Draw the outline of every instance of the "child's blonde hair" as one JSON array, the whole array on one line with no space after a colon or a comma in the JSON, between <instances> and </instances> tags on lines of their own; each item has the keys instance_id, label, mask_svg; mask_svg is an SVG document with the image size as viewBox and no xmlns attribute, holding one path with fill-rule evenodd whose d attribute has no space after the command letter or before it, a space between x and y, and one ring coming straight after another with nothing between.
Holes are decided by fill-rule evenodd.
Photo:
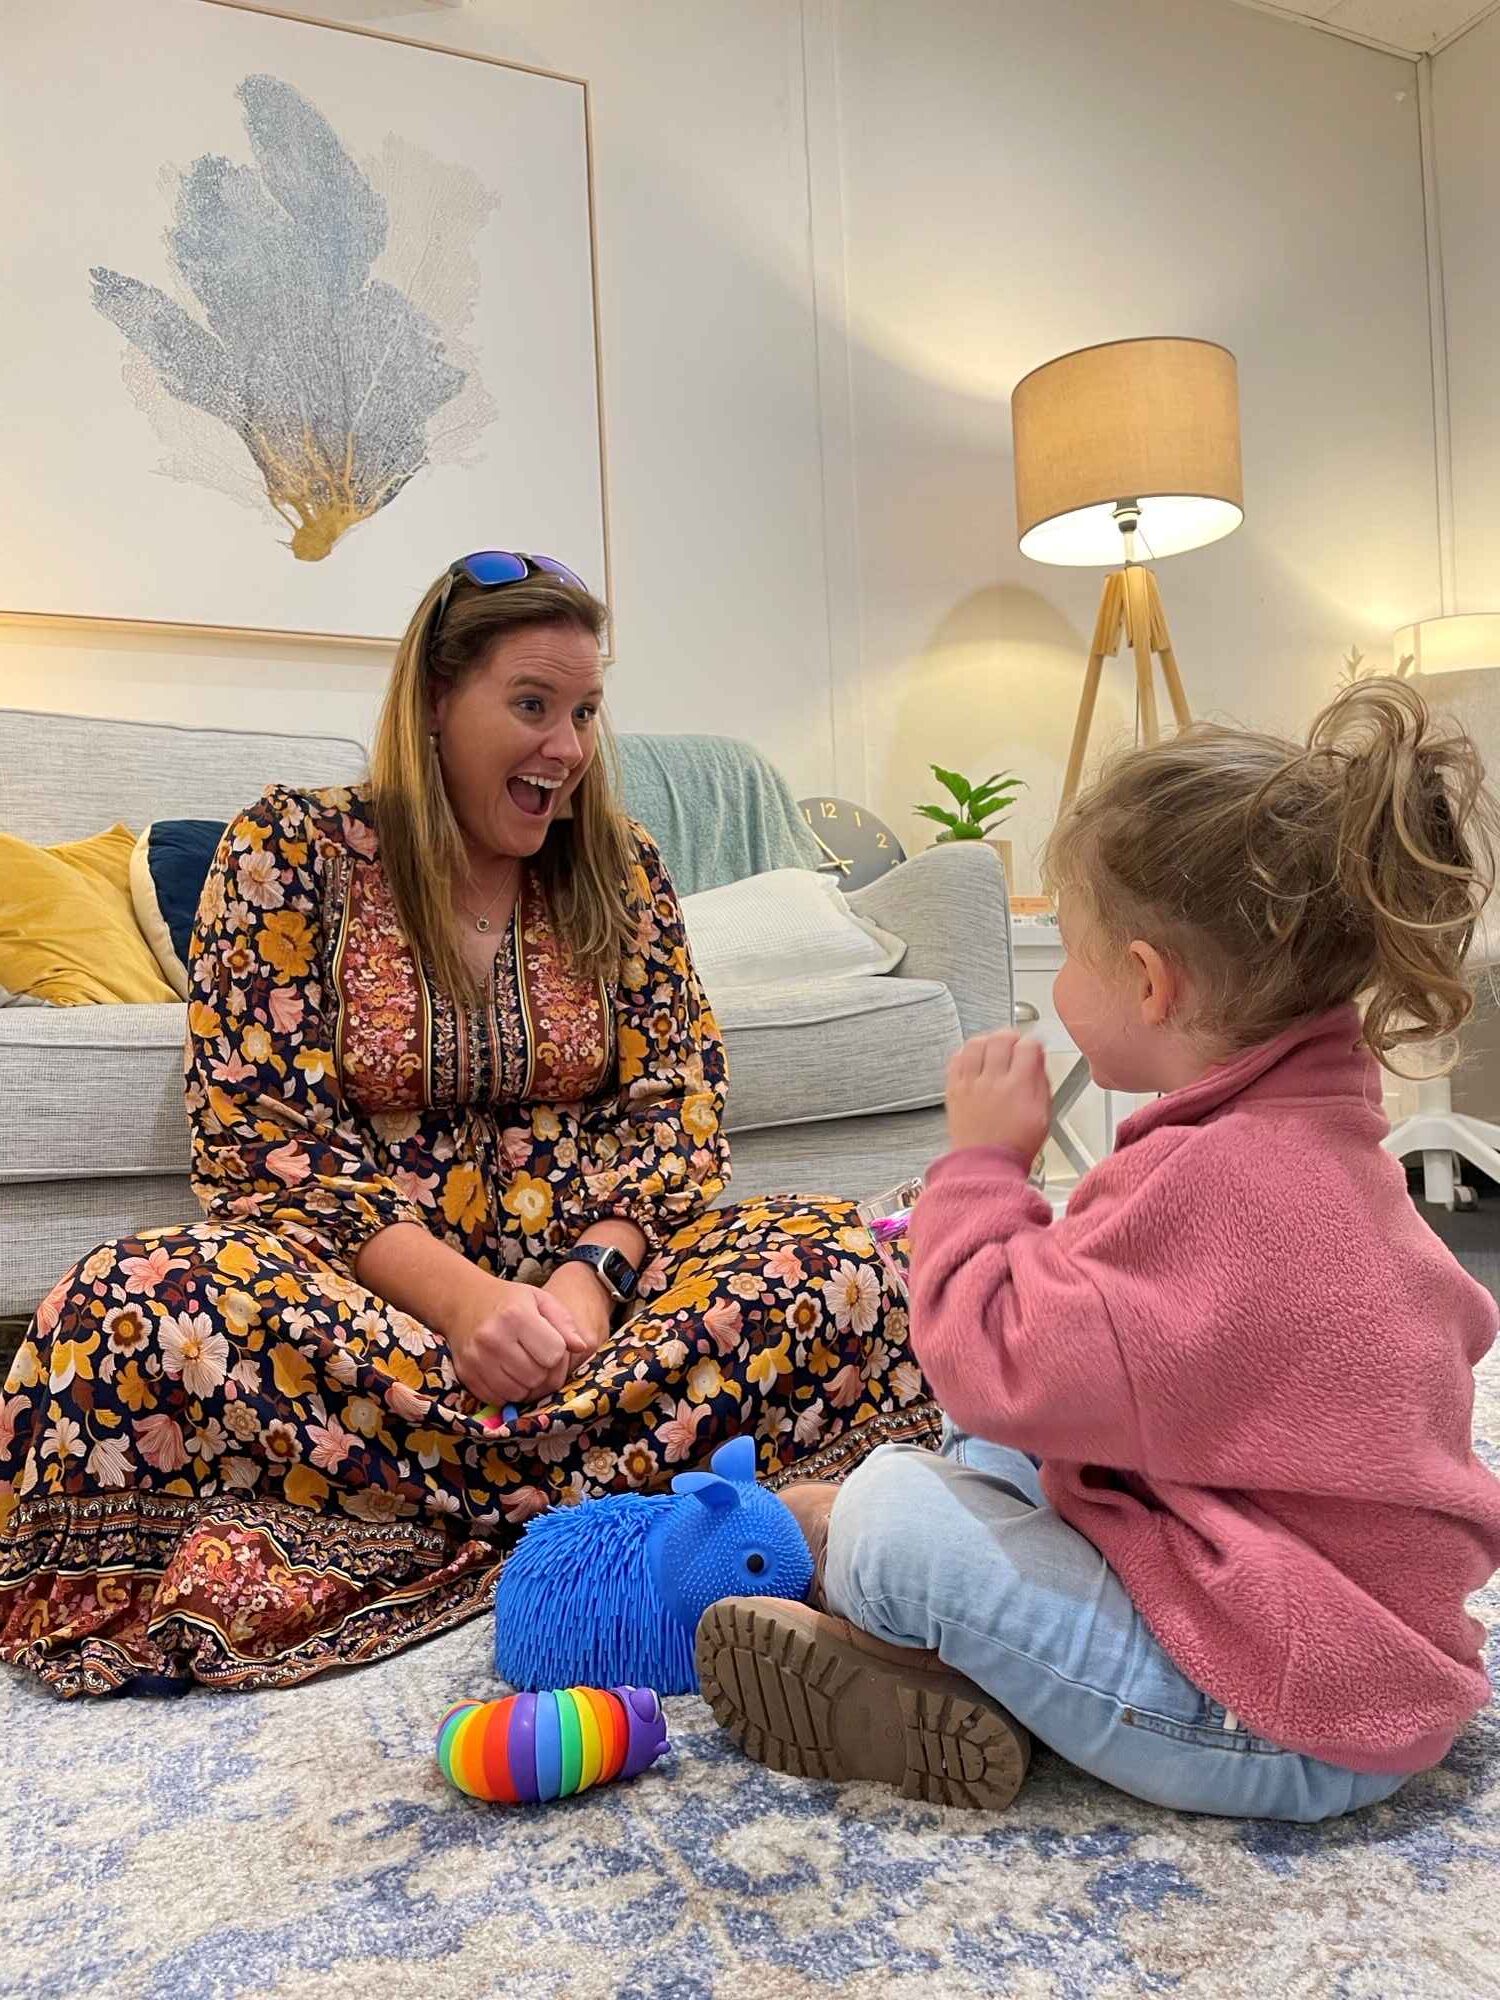
<instances>
[{"instance_id":1,"label":"child's blonde hair","mask_svg":"<svg viewBox=\"0 0 1500 2000\"><path fill-rule=\"evenodd\" d=\"M1438 723L1410 682L1371 678L1345 691L1316 718L1303 745L1227 727L1193 726L1170 741L1121 754L1061 818L1045 851L1044 874L1049 890L1081 899L1096 931L1118 946L1142 937L1189 973L1198 1000L1192 1025L1233 1052L1272 1038L1297 1021L1350 1000L1363 999L1363 1038L1382 1063L1401 1044L1451 1035L1474 1005L1463 962L1495 877L1495 809L1476 747L1457 727Z\"/></svg>"}]
</instances>

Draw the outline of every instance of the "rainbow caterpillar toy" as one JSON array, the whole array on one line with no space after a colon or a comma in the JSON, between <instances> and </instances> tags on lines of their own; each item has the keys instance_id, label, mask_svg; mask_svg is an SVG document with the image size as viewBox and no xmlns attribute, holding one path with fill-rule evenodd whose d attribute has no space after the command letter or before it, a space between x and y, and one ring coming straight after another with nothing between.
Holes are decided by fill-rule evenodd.
<instances>
[{"instance_id":1,"label":"rainbow caterpillar toy","mask_svg":"<svg viewBox=\"0 0 1500 2000\"><path fill-rule=\"evenodd\" d=\"M633 1778L649 1768L668 1748L665 1717L658 1696L648 1688L621 1686L609 1691L584 1687L510 1695L490 1702L460 1702L445 1715L437 1732L436 1759L445 1778L466 1795L494 1802L544 1802L572 1795L613 1780Z\"/></svg>"}]
</instances>

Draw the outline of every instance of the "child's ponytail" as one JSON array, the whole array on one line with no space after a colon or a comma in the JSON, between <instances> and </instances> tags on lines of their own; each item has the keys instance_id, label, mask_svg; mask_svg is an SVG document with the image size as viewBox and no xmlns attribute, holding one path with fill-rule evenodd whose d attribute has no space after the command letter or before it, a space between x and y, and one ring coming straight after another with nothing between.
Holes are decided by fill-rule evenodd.
<instances>
[{"instance_id":1,"label":"child's ponytail","mask_svg":"<svg viewBox=\"0 0 1500 2000\"><path fill-rule=\"evenodd\" d=\"M1454 1032L1472 1012L1473 994L1464 967L1473 934L1496 875L1482 762L1472 741L1455 728L1436 724L1424 699L1409 682L1382 678L1354 685L1321 713L1310 732L1307 757L1327 773L1338 892L1367 924L1374 950L1364 1013L1364 1037L1378 1056L1406 1042L1431 1040Z\"/></svg>"},{"instance_id":2,"label":"child's ponytail","mask_svg":"<svg viewBox=\"0 0 1500 2000\"><path fill-rule=\"evenodd\" d=\"M1061 820L1049 844L1045 869L1051 887L1083 897L1097 926L1118 941L1146 937L1190 970L1202 1028L1230 1051L1270 1039L1299 1020L1356 998L1363 1002L1364 1039L1382 1062L1401 1044L1435 1039L1458 1029L1473 1007L1465 957L1495 878L1495 812L1476 747L1459 729L1437 722L1410 682L1377 679L1355 684L1318 715L1303 746L1243 731L1199 725L1168 742L1123 754Z\"/></svg>"}]
</instances>

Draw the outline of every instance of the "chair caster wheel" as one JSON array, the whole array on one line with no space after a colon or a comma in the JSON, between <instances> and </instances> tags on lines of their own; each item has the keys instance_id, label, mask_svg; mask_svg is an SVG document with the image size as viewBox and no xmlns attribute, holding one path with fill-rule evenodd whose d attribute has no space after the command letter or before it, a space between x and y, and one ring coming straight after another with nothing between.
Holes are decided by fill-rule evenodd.
<instances>
[{"instance_id":1,"label":"chair caster wheel","mask_svg":"<svg viewBox=\"0 0 1500 2000\"><path fill-rule=\"evenodd\" d=\"M1471 1213L1477 1210L1478 1204L1477 1190L1463 1184L1455 1186L1451 1207L1453 1212Z\"/></svg>"}]
</instances>

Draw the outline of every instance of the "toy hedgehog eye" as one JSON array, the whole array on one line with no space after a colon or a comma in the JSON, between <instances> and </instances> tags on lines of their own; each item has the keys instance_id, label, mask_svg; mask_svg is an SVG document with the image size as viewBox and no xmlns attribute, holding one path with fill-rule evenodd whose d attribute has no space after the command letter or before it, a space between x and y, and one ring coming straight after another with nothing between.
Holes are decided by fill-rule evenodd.
<instances>
[{"instance_id":1,"label":"toy hedgehog eye","mask_svg":"<svg viewBox=\"0 0 1500 2000\"><path fill-rule=\"evenodd\" d=\"M754 1575L762 1574L767 1567L765 1557L757 1551L747 1556L745 1565L748 1572Z\"/></svg>"}]
</instances>

